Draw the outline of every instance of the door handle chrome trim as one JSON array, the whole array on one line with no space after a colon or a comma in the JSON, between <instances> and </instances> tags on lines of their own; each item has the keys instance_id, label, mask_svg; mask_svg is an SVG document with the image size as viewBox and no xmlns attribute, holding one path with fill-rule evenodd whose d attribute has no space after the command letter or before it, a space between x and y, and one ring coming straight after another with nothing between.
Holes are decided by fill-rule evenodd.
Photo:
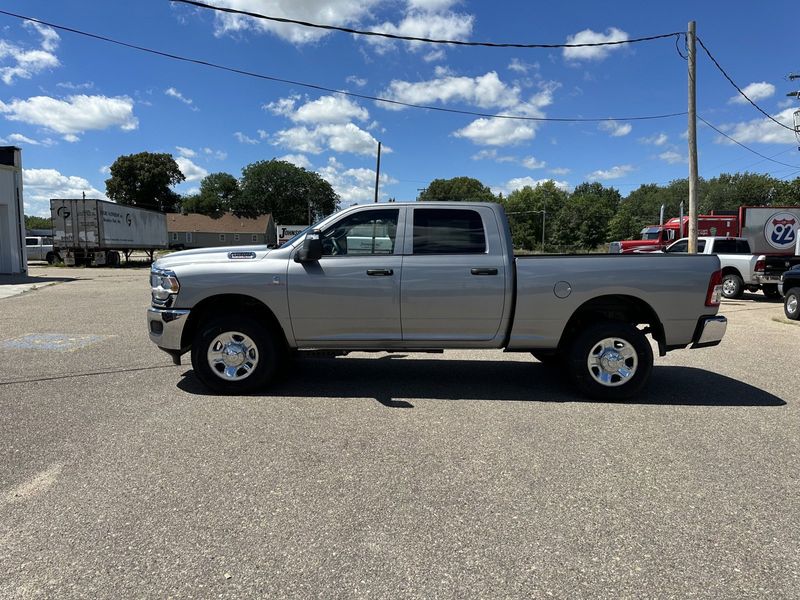
<instances>
[{"instance_id":1,"label":"door handle chrome trim","mask_svg":"<svg viewBox=\"0 0 800 600\"><path fill-rule=\"evenodd\" d=\"M472 268L470 272L473 275L498 275L498 268Z\"/></svg>"},{"instance_id":2,"label":"door handle chrome trim","mask_svg":"<svg viewBox=\"0 0 800 600\"><path fill-rule=\"evenodd\" d=\"M368 276L393 276L393 269L368 269L366 272Z\"/></svg>"}]
</instances>

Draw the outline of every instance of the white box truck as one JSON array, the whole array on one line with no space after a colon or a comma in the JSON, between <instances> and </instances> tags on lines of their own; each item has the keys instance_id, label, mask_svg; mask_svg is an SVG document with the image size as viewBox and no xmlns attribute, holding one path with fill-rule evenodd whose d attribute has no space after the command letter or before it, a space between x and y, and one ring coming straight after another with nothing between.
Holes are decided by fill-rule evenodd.
<instances>
[{"instance_id":1,"label":"white box truck","mask_svg":"<svg viewBox=\"0 0 800 600\"><path fill-rule=\"evenodd\" d=\"M51 199L50 203L55 249L65 265L72 266L82 263L92 265L117 265L120 261L120 253L124 253L127 260L133 250L145 250L152 262L154 250L168 248L168 240L166 216L160 212L94 199Z\"/></svg>"}]
</instances>

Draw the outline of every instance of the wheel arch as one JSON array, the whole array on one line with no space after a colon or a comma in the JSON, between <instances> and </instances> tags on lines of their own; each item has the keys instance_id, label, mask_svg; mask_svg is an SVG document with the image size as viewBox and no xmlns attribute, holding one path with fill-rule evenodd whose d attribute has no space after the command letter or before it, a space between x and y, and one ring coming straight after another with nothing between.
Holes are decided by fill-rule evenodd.
<instances>
[{"instance_id":1,"label":"wheel arch","mask_svg":"<svg viewBox=\"0 0 800 600\"><path fill-rule=\"evenodd\" d=\"M735 267L727 266L721 269L721 276L724 277L727 275L735 275L743 279L740 271Z\"/></svg>"},{"instance_id":2,"label":"wheel arch","mask_svg":"<svg viewBox=\"0 0 800 600\"><path fill-rule=\"evenodd\" d=\"M664 328L654 309L646 302L640 298L628 295L617 294L600 296L591 299L585 302L574 311L563 331L558 346L560 351L564 351L587 326L603 320L626 322L635 326L642 324L648 325L645 332L650 333L658 344L660 356L666 354L666 338Z\"/></svg>"},{"instance_id":3,"label":"wheel arch","mask_svg":"<svg viewBox=\"0 0 800 600\"><path fill-rule=\"evenodd\" d=\"M268 306L258 299L244 294L220 294L204 298L192 308L182 332L181 343L181 348L189 348L191 345L199 326L209 318L227 312L231 314L247 315L256 318L268 327L275 335L279 336L279 341L284 347L288 347L287 337L277 318L274 313Z\"/></svg>"}]
</instances>

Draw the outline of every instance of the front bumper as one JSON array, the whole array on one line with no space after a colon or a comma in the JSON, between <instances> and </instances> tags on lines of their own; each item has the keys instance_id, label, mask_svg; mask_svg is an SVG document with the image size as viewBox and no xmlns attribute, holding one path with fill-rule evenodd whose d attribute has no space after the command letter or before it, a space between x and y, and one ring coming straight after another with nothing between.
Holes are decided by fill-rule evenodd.
<instances>
[{"instance_id":1,"label":"front bumper","mask_svg":"<svg viewBox=\"0 0 800 600\"><path fill-rule=\"evenodd\" d=\"M711 317L702 317L699 321L693 337L692 349L719 345L726 331L727 325L727 319L723 316L718 315Z\"/></svg>"},{"instance_id":2,"label":"front bumper","mask_svg":"<svg viewBox=\"0 0 800 600\"><path fill-rule=\"evenodd\" d=\"M150 307L147 313L148 331L150 339L160 348L175 356L183 353L182 338L183 330L190 312L189 310L167 309L161 309Z\"/></svg>"}]
</instances>

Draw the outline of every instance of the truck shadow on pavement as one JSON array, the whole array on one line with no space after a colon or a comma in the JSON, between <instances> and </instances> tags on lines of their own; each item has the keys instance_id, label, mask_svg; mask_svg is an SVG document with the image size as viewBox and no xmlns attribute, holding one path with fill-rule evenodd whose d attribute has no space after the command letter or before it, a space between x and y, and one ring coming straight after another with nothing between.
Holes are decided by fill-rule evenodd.
<instances>
[{"instance_id":1,"label":"truck shadow on pavement","mask_svg":"<svg viewBox=\"0 0 800 600\"><path fill-rule=\"evenodd\" d=\"M412 399L511 401L516 402L602 402L586 399L574 390L567 378L556 369L538 362L502 361L437 360L427 359L403 360L390 355L380 358L304 358L296 360L282 380L253 396L258 397L372 398L389 408L413 408ZM641 397L628 401L627 404L739 407L773 407L787 405L783 399L753 386L716 373L693 367L655 366L650 383ZM178 384L179 389L191 394L212 395L189 369Z\"/></svg>"}]
</instances>

